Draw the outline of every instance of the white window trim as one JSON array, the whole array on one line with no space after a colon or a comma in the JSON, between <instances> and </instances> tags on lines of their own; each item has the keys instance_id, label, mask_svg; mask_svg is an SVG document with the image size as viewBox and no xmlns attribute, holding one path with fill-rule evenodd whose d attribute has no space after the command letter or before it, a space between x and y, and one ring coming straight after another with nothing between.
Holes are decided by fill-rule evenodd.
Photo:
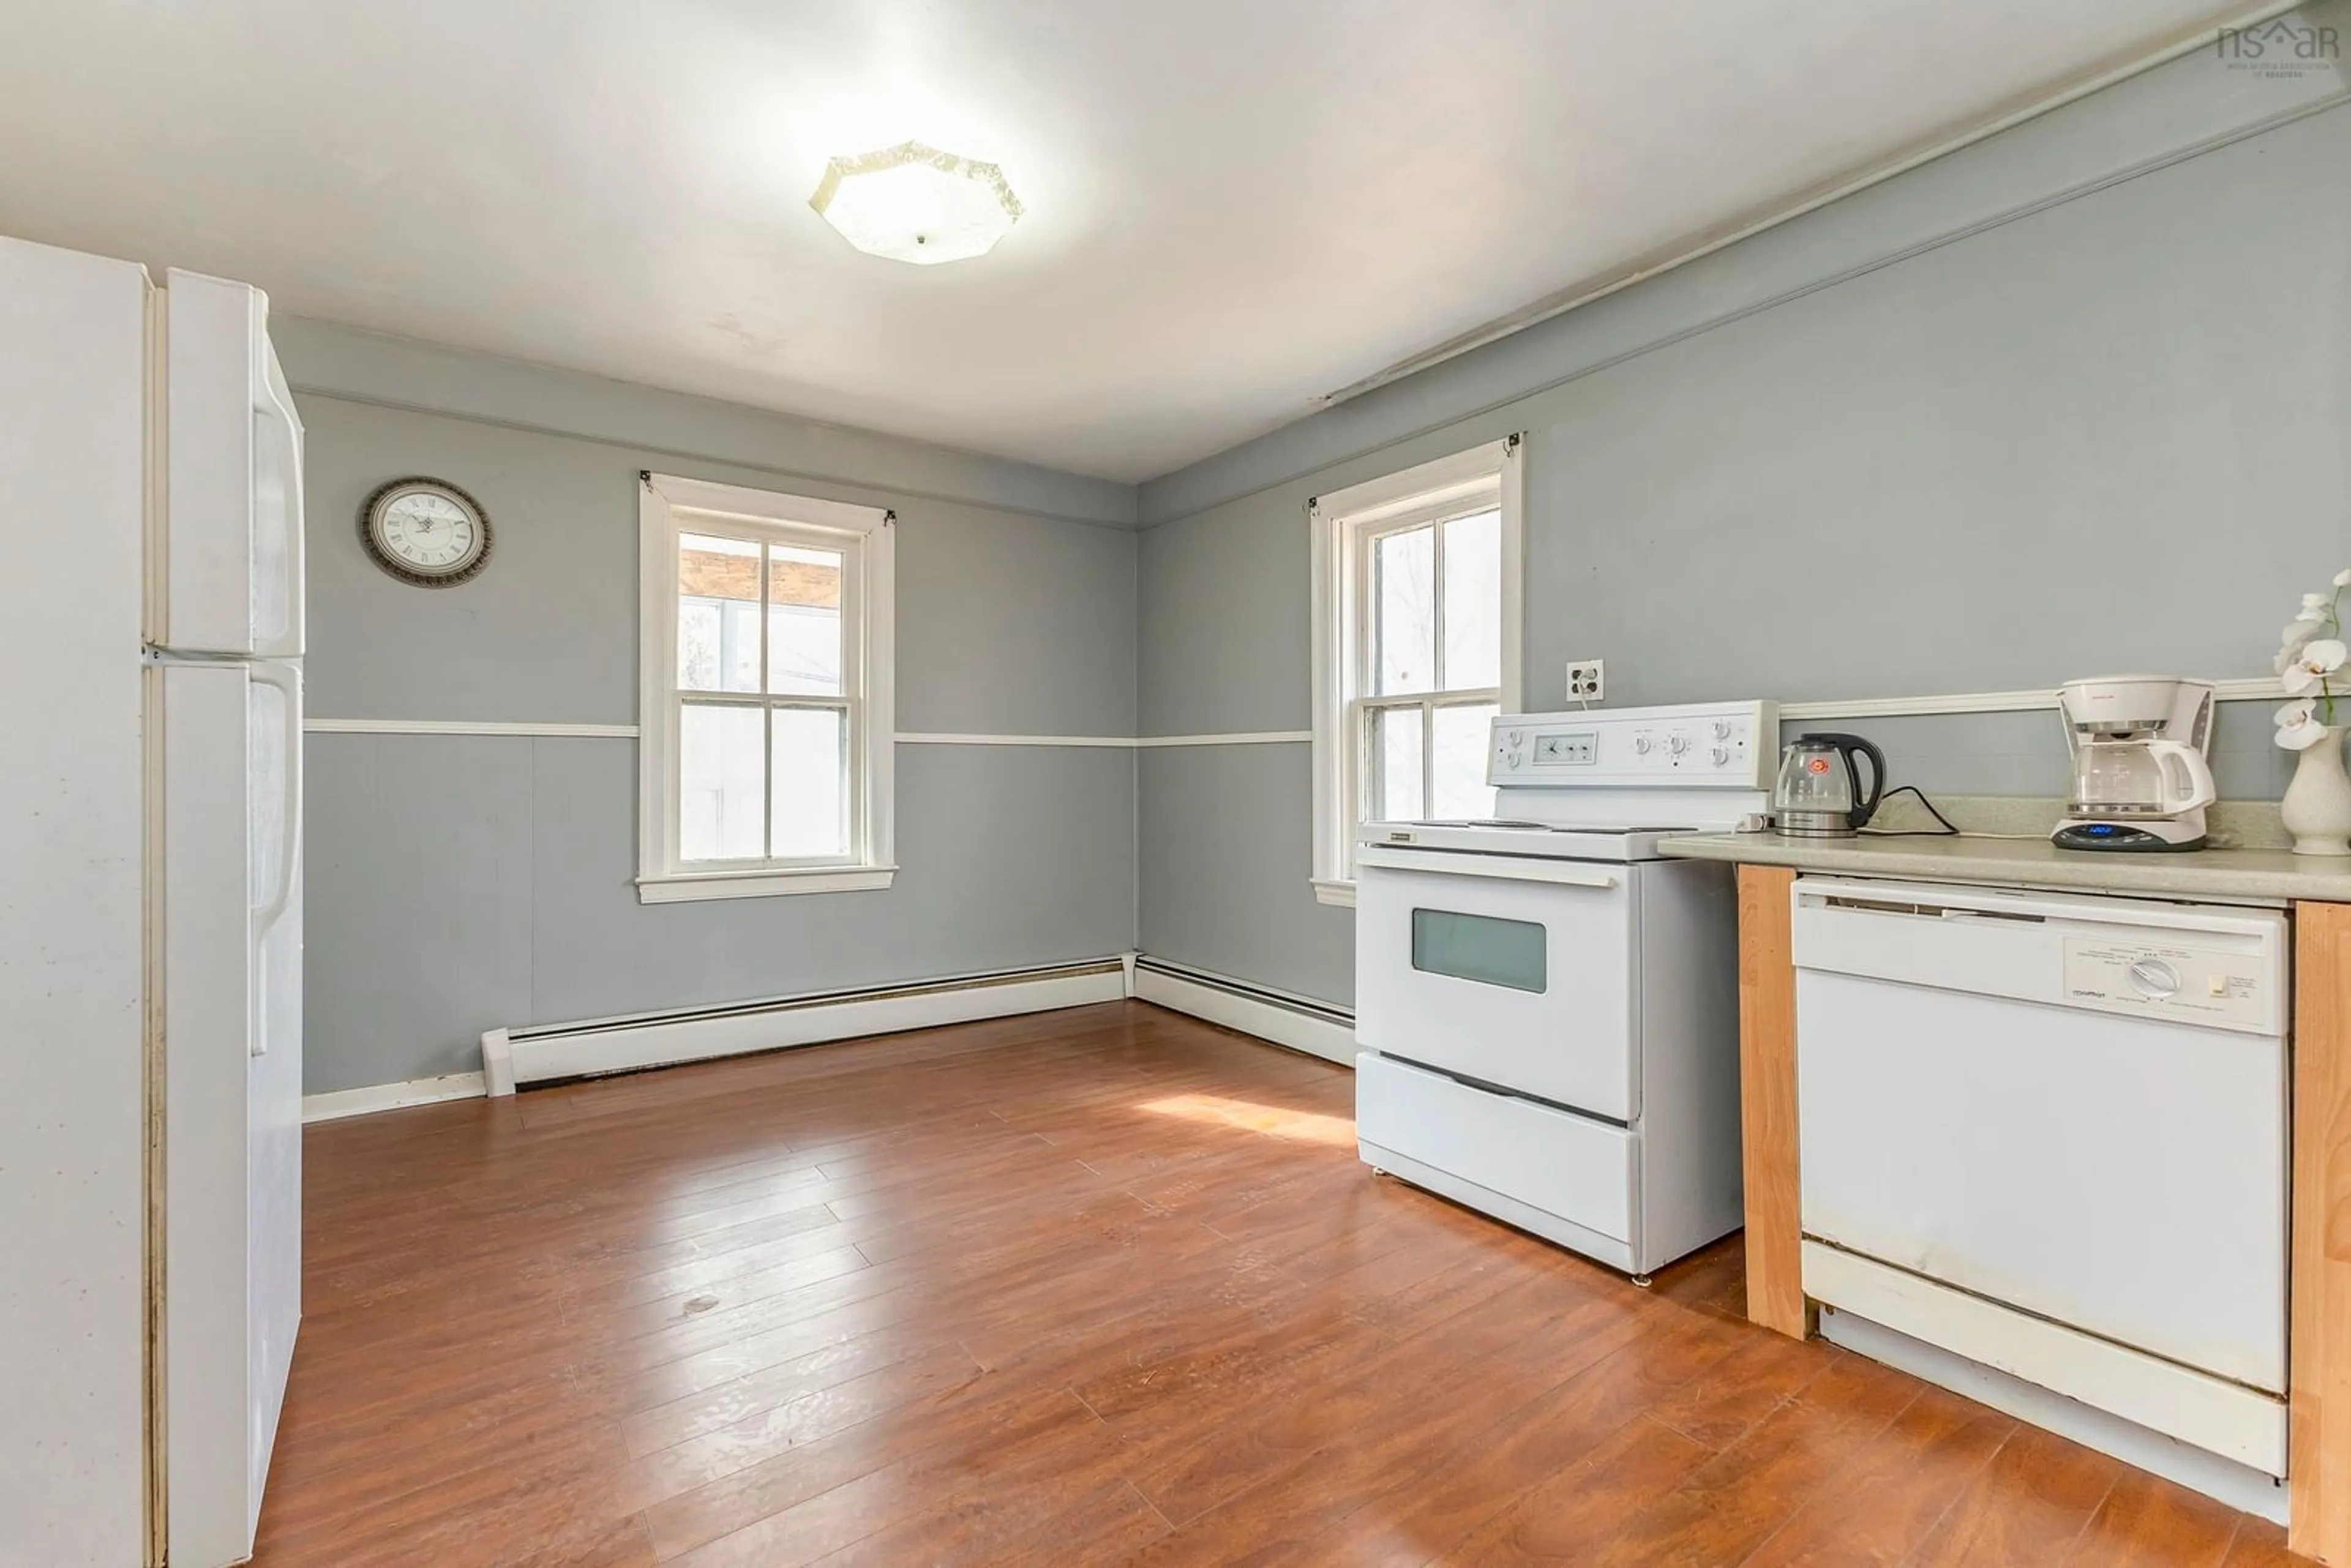
<instances>
[{"instance_id":1,"label":"white window trim","mask_svg":"<svg viewBox=\"0 0 2351 1568\"><path fill-rule=\"evenodd\" d=\"M893 859L894 654L894 515L883 509L662 475L641 474L641 675L639 718L639 898L646 904L887 889L897 869ZM845 862L687 871L674 859L676 714L672 699L677 645L676 552L680 513L862 537L858 590L862 645L852 651L856 676L862 789L852 803L853 857Z\"/></svg>"},{"instance_id":2,"label":"white window trim","mask_svg":"<svg viewBox=\"0 0 2351 1568\"><path fill-rule=\"evenodd\" d=\"M1499 703L1501 713L1518 712L1521 695L1522 625L1522 438L1515 434L1315 498L1309 503L1311 541L1313 820L1312 889L1322 904L1354 906L1353 838L1361 793L1360 760L1346 737L1355 663L1351 654L1358 637L1353 590L1363 538L1424 514L1439 517L1482 495L1492 495L1500 513L1501 640Z\"/></svg>"}]
</instances>

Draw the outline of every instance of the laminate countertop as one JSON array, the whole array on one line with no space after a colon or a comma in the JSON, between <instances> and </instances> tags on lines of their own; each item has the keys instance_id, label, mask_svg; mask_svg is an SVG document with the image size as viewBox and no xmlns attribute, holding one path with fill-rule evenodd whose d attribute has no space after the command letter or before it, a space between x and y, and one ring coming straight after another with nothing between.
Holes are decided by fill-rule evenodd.
<instances>
[{"instance_id":1,"label":"laminate countertop","mask_svg":"<svg viewBox=\"0 0 2351 1568\"><path fill-rule=\"evenodd\" d=\"M1659 849L1668 856L1792 867L1802 871L1849 876L2113 894L2128 896L2228 901L2309 901L2351 903L2351 857L2301 857L2283 849L2211 849L2184 853L2108 853L2061 850L2045 840L1865 834L1846 839L1796 838L1772 832L1690 834L1660 841Z\"/></svg>"}]
</instances>

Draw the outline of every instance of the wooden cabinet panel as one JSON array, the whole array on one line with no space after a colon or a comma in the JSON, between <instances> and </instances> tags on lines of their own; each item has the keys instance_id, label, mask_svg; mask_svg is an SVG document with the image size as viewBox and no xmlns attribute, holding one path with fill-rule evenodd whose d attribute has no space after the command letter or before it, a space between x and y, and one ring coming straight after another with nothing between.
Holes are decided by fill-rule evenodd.
<instances>
[{"instance_id":1,"label":"wooden cabinet panel","mask_svg":"<svg viewBox=\"0 0 2351 1568\"><path fill-rule=\"evenodd\" d=\"M2295 990L2294 1017L2292 1302L2290 1322L2290 1548L2327 1564L2351 1564L2351 1057L2346 1057L2346 1007L2351 1007L2351 904L2304 903L2295 906Z\"/></svg>"},{"instance_id":2,"label":"wooden cabinet panel","mask_svg":"<svg viewBox=\"0 0 2351 1568\"><path fill-rule=\"evenodd\" d=\"M1748 1314L1757 1323L1802 1339L1812 1333L1814 1320L1802 1287L1793 969L1790 946L1792 869L1741 864L1738 873L1740 953L1740 1040Z\"/></svg>"}]
</instances>

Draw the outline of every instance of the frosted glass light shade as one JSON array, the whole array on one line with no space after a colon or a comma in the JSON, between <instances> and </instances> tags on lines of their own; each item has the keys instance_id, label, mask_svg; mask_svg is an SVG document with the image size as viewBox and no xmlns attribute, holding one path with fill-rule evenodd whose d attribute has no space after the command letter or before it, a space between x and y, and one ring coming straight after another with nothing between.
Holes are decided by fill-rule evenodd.
<instances>
[{"instance_id":1,"label":"frosted glass light shade","mask_svg":"<svg viewBox=\"0 0 2351 1568\"><path fill-rule=\"evenodd\" d=\"M859 250L921 266L979 256L991 249L1023 213L1000 168L909 141L880 152L832 159L810 202L811 207Z\"/></svg>"}]
</instances>

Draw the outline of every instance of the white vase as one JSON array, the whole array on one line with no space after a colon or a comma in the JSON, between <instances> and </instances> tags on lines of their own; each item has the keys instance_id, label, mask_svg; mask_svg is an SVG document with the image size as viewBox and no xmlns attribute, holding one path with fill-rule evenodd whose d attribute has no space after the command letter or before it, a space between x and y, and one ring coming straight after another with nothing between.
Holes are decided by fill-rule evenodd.
<instances>
[{"instance_id":1,"label":"white vase","mask_svg":"<svg viewBox=\"0 0 2351 1568\"><path fill-rule=\"evenodd\" d=\"M2282 823L2294 839L2294 853L2307 855L2351 856L2351 776L2346 776L2344 755L2344 737L2349 726L2327 727L2324 739L2301 753L2296 770L2281 801Z\"/></svg>"}]
</instances>

